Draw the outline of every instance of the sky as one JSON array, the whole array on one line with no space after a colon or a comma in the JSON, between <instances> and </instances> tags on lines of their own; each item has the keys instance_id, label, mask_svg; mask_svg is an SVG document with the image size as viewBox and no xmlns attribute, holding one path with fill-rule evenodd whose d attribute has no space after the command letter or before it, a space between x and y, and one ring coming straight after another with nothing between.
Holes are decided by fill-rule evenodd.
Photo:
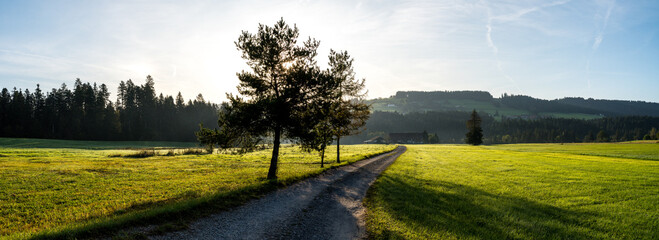
<instances>
[{"instance_id":1,"label":"sky","mask_svg":"<svg viewBox=\"0 0 659 240\"><path fill-rule=\"evenodd\" d=\"M84 82L106 83L114 96L119 82L130 79L141 85L148 74L154 77L156 91L175 96L180 91L186 99L192 99L201 92L206 100L218 103L225 100L225 93L235 93L238 80L235 73L248 69L234 43L242 31L256 32L259 24L272 25L281 18L300 29L300 41L311 37L321 41L317 59L321 68L326 68L329 49L346 50L354 59L354 67L358 78L365 78L369 98L389 97L402 90L428 91L483 90L498 98L502 93L527 95L544 99L575 97L659 102L659 1L572 0L552 1L489 0L417 1L314 1L310 0L290 1L265 0L223 1L145 1L60 1L0 0L0 87L35 90L37 84L47 91L64 83L71 87L77 77Z\"/></svg>"}]
</instances>

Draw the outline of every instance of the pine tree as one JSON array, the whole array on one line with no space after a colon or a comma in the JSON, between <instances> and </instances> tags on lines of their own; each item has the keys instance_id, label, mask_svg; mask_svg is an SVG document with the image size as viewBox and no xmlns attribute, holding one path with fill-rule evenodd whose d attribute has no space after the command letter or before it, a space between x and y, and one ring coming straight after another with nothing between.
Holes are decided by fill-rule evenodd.
<instances>
[{"instance_id":1,"label":"pine tree","mask_svg":"<svg viewBox=\"0 0 659 240\"><path fill-rule=\"evenodd\" d=\"M597 135L597 142L607 142L609 141L609 137L608 133L605 132L607 131L601 130L600 130Z\"/></svg>"},{"instance_id":2,"label":"pine tree","mask_svg":"<svg viewBox=\"0 0 659 240\"><path fill-rule=\"evenodd\" d=\"M474 145L478 145L482 144L483 133L482 132L481 123L482 121L480 117L474 109L470 116L470 118L467 122L467 128L469 131L466 135L466 143L469 144Z\"/></svg>"},{"instance_id":3,"label":"pine tree","mask_svg":"<svg viewBox=\"0 0 659 240\"><path fill-rule=\"evenodd\" d=\"M369 106L364 101L366 94L365 89L365 79L356 79L353 67L354 59L345 51L336 52L330 49L329 62L329 68L326 72L332 83L337 85L333 95L335 95L329 109L329 123L331 124L337 145L337 163L340 163L340 141L341 137L359 133L359 129L364 126L370 115L370 111Z\"/></svg>"},{"instance_id":4,"label":"pine tree","mask_svg":"<svg viewBox=\"0 0 659 240\"><path fill-rule=\"evenodd\" d=\"M244 30L235 45L242 53L242 58L246 60L252 71L243 71L237 74L240 82L238 89L239 94L246 97L228 95L229 103L223 106L219 122L222 131L231 132L224 136L240 136L237 140L243 149L253 147L263 137L267 135L272 136L273 149L267 179L276 179L279 150L282 136L295 140L309 139L310 126L314 126L313 122L304 123L302 119L308 115L309 108L317 103L318 90L324 88L326 84L320 76L320 72L314 59L319 42L310 38L300 46L297 42L299 31L296 26L291 27L281 19L272 27L259 24L258 33L252 34Z\"/></svg>"}]
</instances>

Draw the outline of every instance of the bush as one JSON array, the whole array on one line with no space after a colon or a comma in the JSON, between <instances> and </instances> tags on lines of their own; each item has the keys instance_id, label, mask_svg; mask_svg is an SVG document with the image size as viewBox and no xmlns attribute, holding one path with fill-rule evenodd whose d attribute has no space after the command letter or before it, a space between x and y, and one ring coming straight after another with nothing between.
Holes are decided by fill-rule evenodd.
<instances>
[{"instance_id":1,"label":"bush","mask_svg":"<svg viewBox=\"0 0 659 240\"><path fill-rule=\"evenodd\" d=\"M175 156L176 154L174 150L172 149L171 149L163 156Z\"/></svg>"},{"instance_id":2,"label":"bush","mask_svg":"<svg viewBox=\"0 0 659 240\"><path fill-rule=\"evenodd\" d=\"M155 150L151 149L152 150L142 150L136 153L123 155L122 157L137 158L143 158L155 156Z\"/></svg>"},{"instance_id":3,"label":"bush","mask_svg":"<svg viewBox=\"0 0 659 240\"><path fill-rule=\"evenodd\" d=\"M199 155L203 154L203 150L199 149L198 149L191 148L187 149L181 154L186 155Z\"/></svg>"}]
</instances>

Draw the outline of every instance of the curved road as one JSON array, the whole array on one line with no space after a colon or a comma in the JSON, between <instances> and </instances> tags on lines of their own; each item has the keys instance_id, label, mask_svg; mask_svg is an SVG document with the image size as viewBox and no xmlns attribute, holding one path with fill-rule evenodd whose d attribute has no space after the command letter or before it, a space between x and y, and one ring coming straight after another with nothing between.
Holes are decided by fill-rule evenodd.
<instances>
[{"instance_id":1,"label":"curved road","mask_svg":"<svg viewBox=\"0 0 659 240\"><path fill-rule=\"evenodd\" d=\"M392 152L381 155L346 166L330 170L316 177L308 179L272 193L232 210L216 214L199 220L190 224L189 229L160 236L154 236L153 239L357 239L365 237L364 221L363 217L365 212L362 201L369 187L380 173L392 163L406 150L405 146L400 146Z\"/></svg>"}]
</instances>

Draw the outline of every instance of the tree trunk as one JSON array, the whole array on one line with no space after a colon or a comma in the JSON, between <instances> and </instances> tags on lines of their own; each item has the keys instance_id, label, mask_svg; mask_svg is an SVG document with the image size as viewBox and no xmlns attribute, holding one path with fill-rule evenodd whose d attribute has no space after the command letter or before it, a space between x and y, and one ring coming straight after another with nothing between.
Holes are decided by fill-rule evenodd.
<instances>
[{"instance_id":1,"label":"tree trunk","mask_svg":"<svg viewBox=\"0 0 659 240\"><path fill-rule=\"evenodd\" d=\"M337 163L340 163L340 136L337 136Z\"/></svg>"},{"instance_id":2,"label":"tree trunk","mask_svg":"<svg viewBox=\"0 0 659 240\"><path fill-rule=\"evenodd\" d=\"M324 158L326 146L323 144L321 156L321 168L324 168Z\"/></svg>"},{"instance_id":3,"label":"tree trunk","mask_svg":"<svg viewBox=\"0 0 659 240\"><path fill-rule=\"evenodd\" d=\"M281 127L275 127L274 134L274 138L272 155L269 170L267 177L267 179L275 179L277 178L276 173L277 171L278 155L280 144Z\"/></svg>"}]
</instances>

